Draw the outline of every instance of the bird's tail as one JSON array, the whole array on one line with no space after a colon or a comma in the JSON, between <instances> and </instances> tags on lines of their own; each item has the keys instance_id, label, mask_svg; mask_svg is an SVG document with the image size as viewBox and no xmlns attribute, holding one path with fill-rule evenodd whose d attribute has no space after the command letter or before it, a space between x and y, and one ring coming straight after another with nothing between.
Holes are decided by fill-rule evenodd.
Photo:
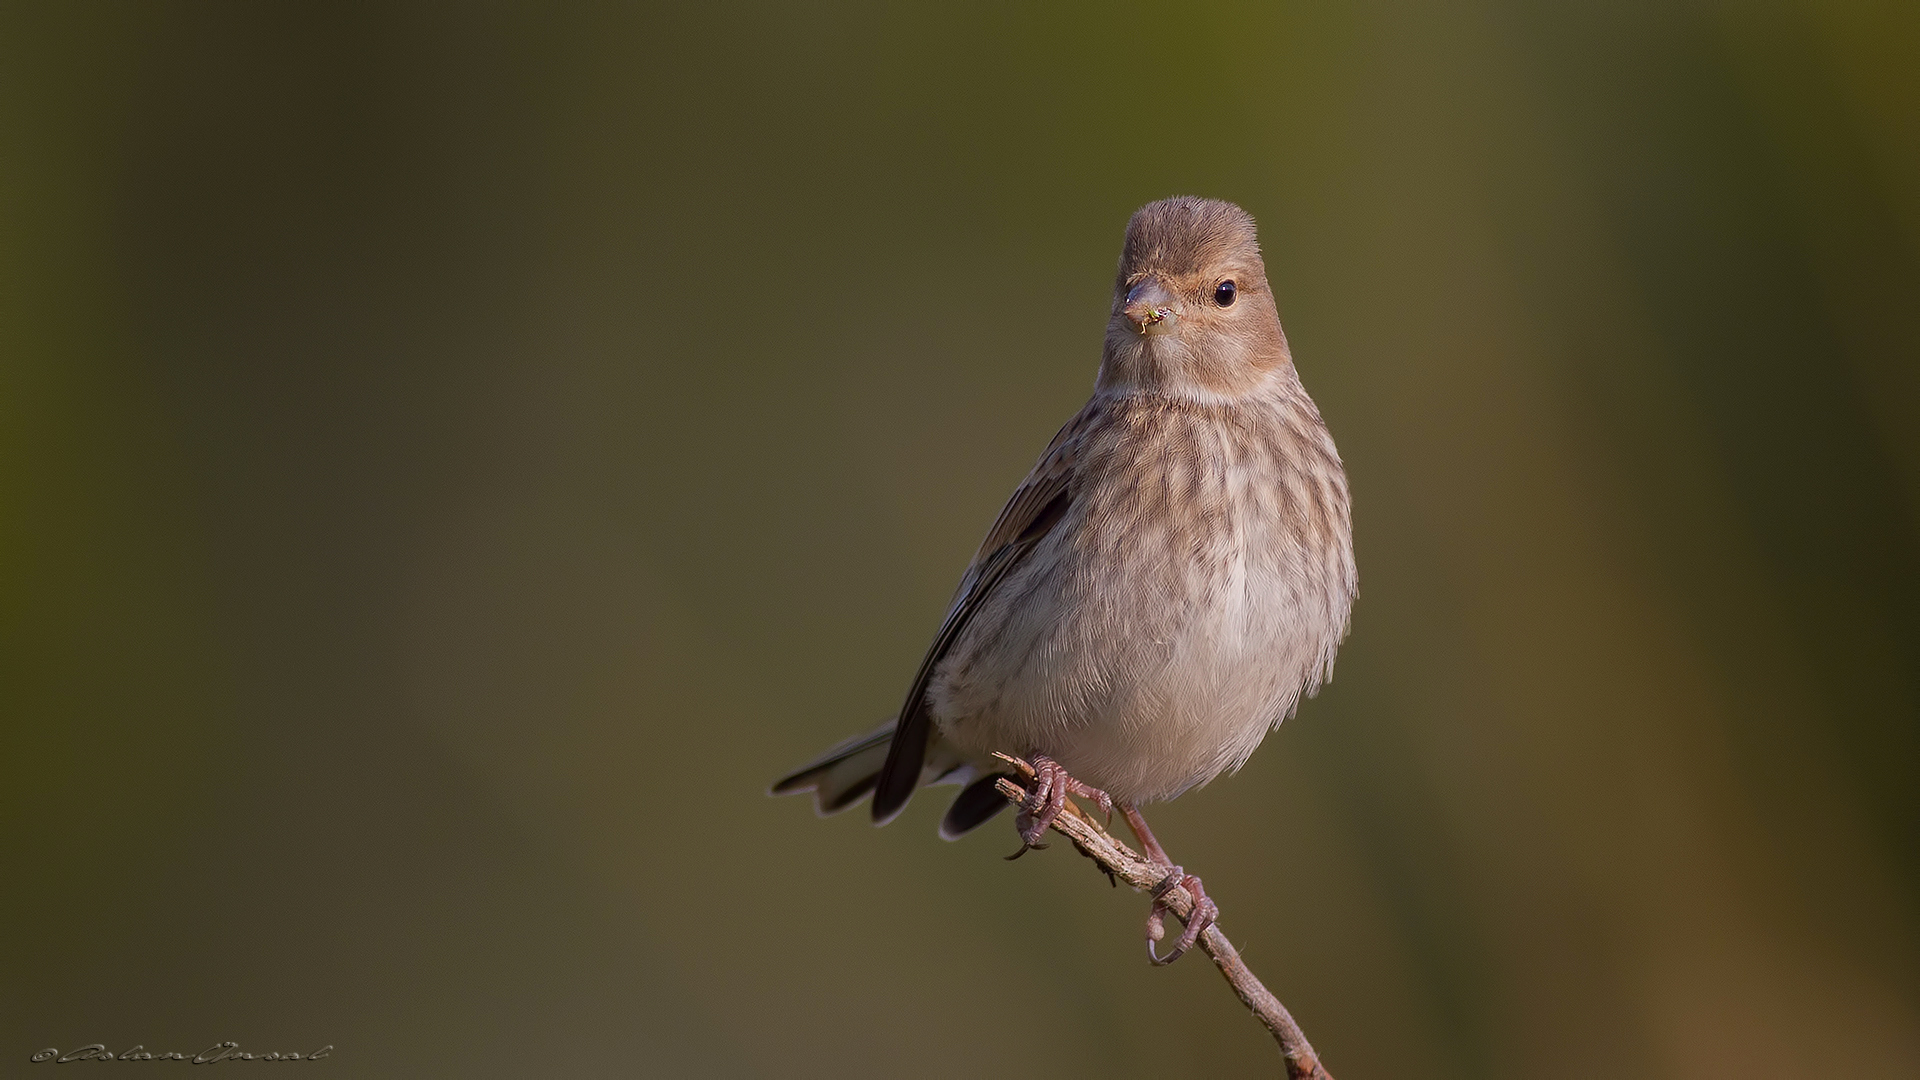
<instances>
[{"instance_id":1,"label":"bird's tail","mask_svg":"<svg viewBox=\"0 0 1920 1080\"><path fill-rule=\"evenodd\" d=\"M776 782L768 793L776 796L813 791L818 812L822 817L848 809L870 794L876 786L893 737L895 721L890 719L877 729L835 745L811 763ZM951 841L987 821L1009 805L993 786L1002 773L985 770L936 736L930 749L918 785L954 784L965 785L943 818L939 835Z\"/></svg>"},{"instance_id":2,"label":"bird's tail","mask_svg":"<svg viewBox=\"0 0 1920 1080\"><path fill-rule=\"evenodd\" d=\"M892 740L895 722L891 719L872 732L851 738L829 749L813 762L775 783L768 793L775 796L813 791L815 795L816 808L821 817L837 813L857 803L875 788Z\"/></svg>"}]
</instances>

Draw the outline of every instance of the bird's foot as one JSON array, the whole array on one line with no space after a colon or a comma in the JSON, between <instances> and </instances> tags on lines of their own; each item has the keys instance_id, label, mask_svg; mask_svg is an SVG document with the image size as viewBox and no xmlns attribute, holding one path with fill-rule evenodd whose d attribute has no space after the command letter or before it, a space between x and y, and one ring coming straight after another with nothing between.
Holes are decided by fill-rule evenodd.
<instances>
[{"instance_id":1,"label":"bird's foot","mask_svg":"<svg viewBox=\"0 0 1920 1080\"><path fill-rule=\"evenodd\" d=\"M1030 850L1047 846L1039 842L1051 825L1065 809L1070 794L1094 800L1110 821L1114 803L1106 793L1073 779L1061 765L1046 755L1034 755L1028 762L1034 773L1033 782L1016 815L1016 827L1023 846L1007 859L1016 859Z\"/></svg>"},{"instance_id":2,"label":"bird's foot","mask_svg":"<svg viewBox=\"0 0 1920 1080\"><path fill-rule=\"evenodd\" d=\"M1146 924L1147 946L1151 963L1160 966L1171 964L1195 946L1201 936L1217 919L1219 912L1217 904L1206 896L1200 877L1185 874L1180 866L1170 866L1164 880L1152 891L1152 904ZM1165 897L1176 888L1184 888L1192 898L1193 906L1187 918L1184 931L1171 951L1163 957L1156 952L1156 944L1165 937L1164 914L1172 910Z\"/></svg>"}]
</instances>

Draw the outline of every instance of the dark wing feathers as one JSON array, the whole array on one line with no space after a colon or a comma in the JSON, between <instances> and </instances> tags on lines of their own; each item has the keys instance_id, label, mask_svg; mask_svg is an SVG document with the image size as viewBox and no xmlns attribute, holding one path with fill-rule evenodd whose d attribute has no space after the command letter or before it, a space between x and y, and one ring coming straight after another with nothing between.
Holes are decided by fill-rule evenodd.
<instances>
[{"instance_id":1,"label":"dark wing feathers","mask_svg":"<svg viewBox=\"0 0 1920 1080\"><path fill-rule=\"evenodd\" d=\"M874 795L873 813L876 823L887 822L902 809L918 785L931 733L927 692L936 668L996 587L1024 560L1041 539L1064 517L1071 500L1075 442L1073 436L1080 428L1085 412L1062 427L1032 473L1014 493L994 523L963 579L953 604L917 672L895 728L893 740Z\"/></svg>"}]
</instances>

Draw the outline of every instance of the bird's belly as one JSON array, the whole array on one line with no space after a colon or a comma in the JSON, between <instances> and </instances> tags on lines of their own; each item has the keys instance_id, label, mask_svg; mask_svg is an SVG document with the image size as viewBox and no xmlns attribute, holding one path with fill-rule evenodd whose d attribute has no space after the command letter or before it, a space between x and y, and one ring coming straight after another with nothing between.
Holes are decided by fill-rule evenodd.
<instances>
[{"instance_id":1,"label":"bird's belly","mask_svg":"<svg viewBox=\"0 0 1920 1080\"><path fill-rule=\"evenodd\" d=\"M931 688L933 715L947 738L973 753L1048 754L1079 779L1129 803L1169 799L1245 762L1266 733L1290 711L1322 661L1328 629L1318 614L1307 562L1289 538L1254 529L1229 529L1214 546L1156 544L1133 537L1092 553L1070 535L1043 547L971 626L939 668Z\"/></svg>"}]
</instances>

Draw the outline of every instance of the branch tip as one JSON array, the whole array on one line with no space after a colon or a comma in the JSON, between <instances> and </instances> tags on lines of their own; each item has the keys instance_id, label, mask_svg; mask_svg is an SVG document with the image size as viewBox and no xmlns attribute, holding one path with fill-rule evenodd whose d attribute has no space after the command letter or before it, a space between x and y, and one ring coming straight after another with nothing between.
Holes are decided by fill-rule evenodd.
<instances>
[{"instance_id":1,"label":"branch tip","mask_svg":"<svg viewBox=\"0 0 1920 1080\"><path fill-rule=\"evenodd\" d=\"M1212 960L1239 999L1271 1033L1281 1049L1289 1080L1333 1080L1289 1012L1249 969L1217 924L1209 926L1199 939L1200 947ZM1154 864L1114 837L1106 828L1069 798L1063 811L1050 826L1073 842L1074 848L1097 864L1114 885L1124 882L1136 892L1152 893L1167 880L1167 870ZM1167 889L1160 902L1185 924L1191 917L1194 905L1186 889ZM1024 803L1028 792L1014 777L1001 777L994 787L1016 807ZM997 752L994 756L1010 765L1020 780L1030 781L1036 776L1033 767L1025 760Z\"/></svg>"}]
</instances>

